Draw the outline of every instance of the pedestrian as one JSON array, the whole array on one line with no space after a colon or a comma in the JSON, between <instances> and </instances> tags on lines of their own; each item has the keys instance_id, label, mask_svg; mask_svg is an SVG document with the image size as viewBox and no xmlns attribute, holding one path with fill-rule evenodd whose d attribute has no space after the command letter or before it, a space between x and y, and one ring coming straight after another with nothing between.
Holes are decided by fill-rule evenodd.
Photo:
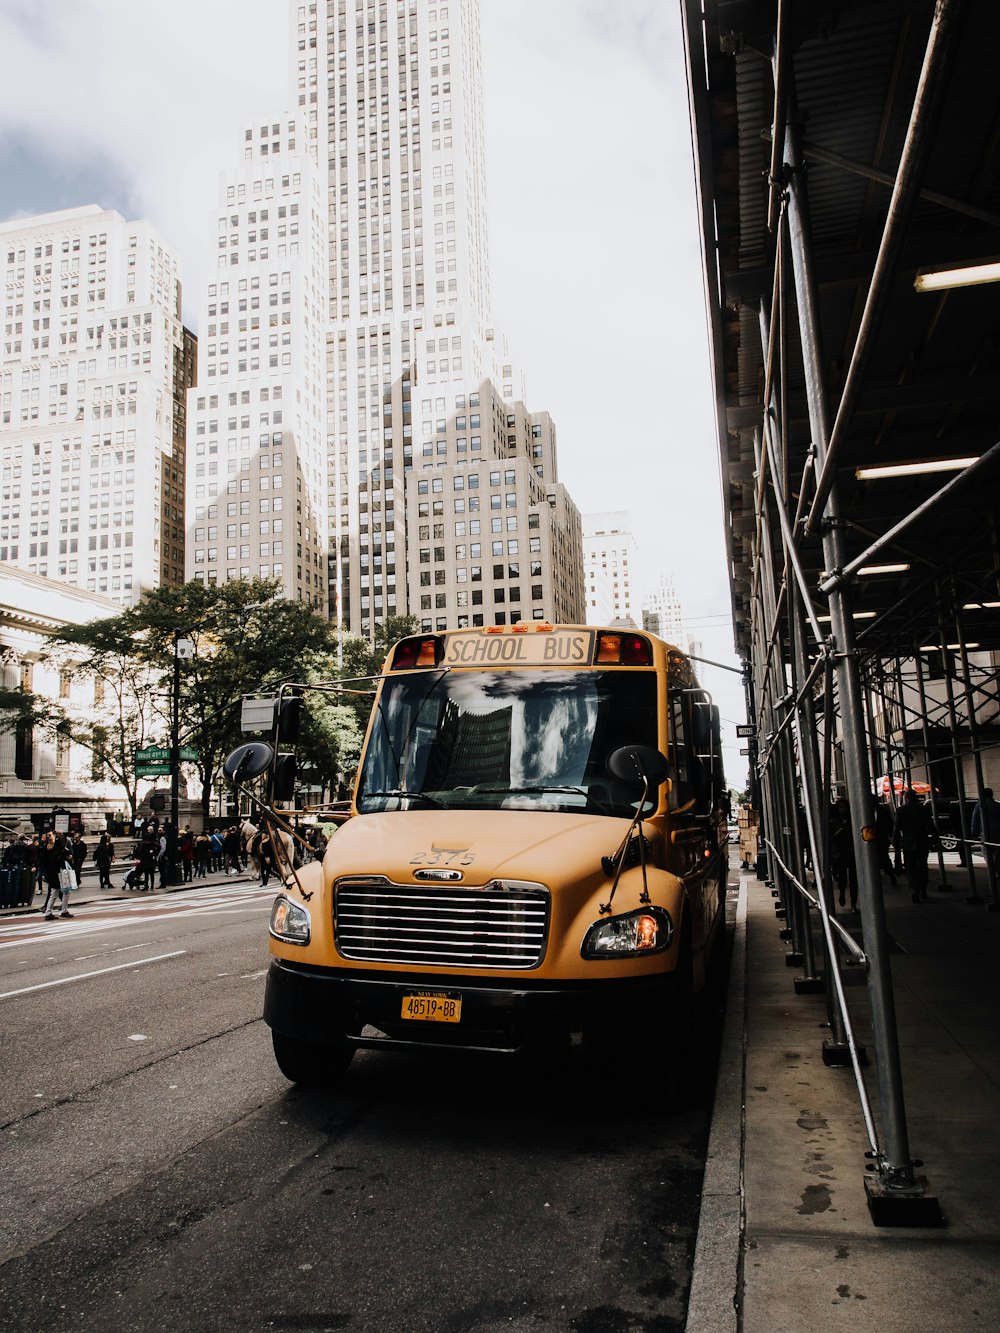
<instances>
[{"instance_id":1,"label":"pedestrian","mask_svg":"<svg viewBox=\"0 0 1000 1333\"><path fill-rule=\"evenodd\" d=\"M187 883L192 882L194 875L195 839L191 829L187 826L179 838L178 847L182 872L182 882Z\"/></svg>"},{"instance_id":2,"label":"pedestrian","mask_svg":"<svg viewBox=\"0 0 1000 1333\"><path fill-rule=\"evenodd\" d=\"M66 890L61 880L62 872L68 867L72 874L72 858L62 834L48 831L40 855L47 891L42 909L44 920L55 920L55 903L58 896L60 906L59 917L68 919L74 915L68 910L68 899Z\"/></svg>"},{"instance_id":3,"label":"pedestrian","mask_svg":"<svg viewBox=\"0 0 1000 1333\"><path fill-rule=\"evenodd\" d=\"M213 826L210 834L211 854L211 869L213 873L220 873L224 867L224 836L218 827Z\"/></svg>"},{"instance_id":4,"label":"pedestrian","mask_svg":"<svg viewBox=\"0 0 1000 1333\"><path fill-rule=\"evenodd\" d=\"M238 875L241 867L242 841L239 831L235 825L227 830L223 840L223 848L225 871L227 875Z\"/></svg>"},{"instance_id":5,"label":"pedestrian","mask_svg":"<svg viewBox=\"0 0 1000 1333\"><path fill-rule=\"evenodd\" d=\"M850 910L852 914L857 914L858 887L849 802L842 796L835 801L830 819L830 857L831 871L837 884L840 908L845 906L847 891L850 896Z\"/></svg>"},{"instance_id":6,"label":"pedestrian","mask_svg":"<svg viewBox=\"0 0 1000 1333\"><path fill-rule=\"evenodd\" d=\"M926 900L928 896L928 877L927 858L932 847L939 846L930 808L923 804L912 787L903 791L903 800L897 809L893 831L893 845L901 851L912 899L915 903Z\"/></svg>"},{"instance_id":7,"label":"pedestrian","mask_svg":"<svg viewBox=\"0 0 1000 1333\"><path fill-rule=\"evenodd\" d=\"M973 809L971 824L971 837L982 841L984 855L992 873L991 877L994 885L1000 876L1000 805L994 798L992 788L983 788L982 796Z\"/></svg>"},{"instance_id":8,"label":"pedestrian","mask_svg":"<svg viewBox=\"0 0 1000 1333\"><path fill-rule=\"evenodd\" d=\"M142 879L142 891L151 891L155 886L157 862L157 846L152 835L144 835L138 847L139 868Z\"/></svg>"},{"instance_id":9,"label":"pedestrian","mask_svg":"<svg viewBox=\"0 0 1000 1333\"><path fill-rule=\"evenodd\" d=\"M897 878L890 852L892 839L893 817L892 810L885 800L877 802L875 816L875 839L880 875L888 875L891 885L896 888Z\"/></svg>"},{"instance_id":10,"label":"pedestrian","mask_svg":"<svg viewBox=\"0 0 1000 1333\"><path fill-rule=\"evenodd\" d=\"M28 873L31 878L31 893L28 898L30 902L41 887L41 871L39 867L39 859L41 855L41 846L38 833L33 833L31 837L25 839L28 845L28 853L25 859L28 863Z\"/></svg>"},{"instance_id":11,"label":"pedestrian","mask_svg":"<svg viewBox=\"0 0 1000 1333\"><path fill-rule=\"evenodd\" d=\"M86 859L88 848L81 834L78 830L74 833L70 849L74 871L78 886L82 881L81 876Z\"/></svg>"},{"instance_id":12,"label":"pedestrian","mask_svg":"<svg viewBox=\"0 0 1000 1333\"><path fill-rule=\"evenodd\" d=\"M157 867L159 874L159 886L162 891L168 887L169 877L169 842L168 823L165 820L157 842Z\"/></svg>"},{"instance_id":13,"label":"pedestrian","mask_svg":"<svg viewBox=\"0 0 1000 1333\"><path fill-rule=\"evenodd\" d=\"M94 860L99 872L99 888L106 888L110 889L112 885L110 876L111 866L115 858L113 842L111 837L107 832L101 835L97 846L94 851Z\"/></svg>"},{"instance_id":14,"label":"pedestrian","mask_svg":"<svg viewBox=\"0 0 1000 1333\"><path fill-rule=\"evenodd\" d=\"M206 878L211 858L211 842L208 834L203 830L195 838L194 847L195 865L194 874L195 878Z\"/></svg>"}]
</instances>

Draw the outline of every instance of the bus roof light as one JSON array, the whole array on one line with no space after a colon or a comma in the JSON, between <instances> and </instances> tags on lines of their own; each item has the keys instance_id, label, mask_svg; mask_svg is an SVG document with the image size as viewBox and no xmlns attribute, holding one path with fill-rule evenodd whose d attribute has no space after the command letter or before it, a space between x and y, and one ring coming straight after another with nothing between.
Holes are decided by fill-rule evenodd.
<instances>
[{"instance_id":1,"label":"bus roof light","mask_svg":"<svg viewBox=\"0 0 1000 1333\"><path fill-rule=\"evenodd\" d=\"M627 634L622 637L622 663L626 665L645 666L652 664L652 650L650 642L644 636L633 634Z\"/></svg>"},{"instance_id":2,"label":"bus roof light","mask_svg":"<svg viewBox=\"0 0 1000 1333\"><path fill-rule=\"evenodd\" d=\"M528 632L529 625L523 621L519 621L511 626L511 632L515 634L524 634Z\"/></svg>"},{"instance_id":3,"label":"bus roof light","mask_svg":"<svg viewBox=\"0 0 1000 1333\"><path fill-rule=\"evenodd\" d=\"M595 658L595 665L613 665L646 666L652 665L652 647L650 641L642 635L623 633L600 633L598 637Z\"/></svg>"},{"instance_id":4,"label":"bus roof light","mask_svg":"<svg viewBox=\"0 0 1000 1333\"><path fill-rule=\"evenodd\" d=\"M437 665L440 655L440 640L435 636L405 638L395 648L391 670L403 670L432 668Z\"/></svg>"},{"instance_id":5,"label":"bus roof light","mask_svg":"<svg viewBox=\"0 0 1000 1333\"><path fill-rule=\"evenodd\" d=\"M598 636L595 658L595 665L621 665L621 634L603 633Z\"/></svg>"}]
</instances>

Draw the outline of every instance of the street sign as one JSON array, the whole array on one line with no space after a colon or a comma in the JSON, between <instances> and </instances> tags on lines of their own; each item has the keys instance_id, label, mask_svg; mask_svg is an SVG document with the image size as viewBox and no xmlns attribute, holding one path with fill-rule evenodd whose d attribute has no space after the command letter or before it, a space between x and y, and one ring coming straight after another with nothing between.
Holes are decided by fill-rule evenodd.
<instances>
[{"instance_id":1,"label":"street sign","mask_svg":"<svg viewBox=\"0 0 1000 1333\"><path fill-rule=\"evenodd\" d=\"M738 724L736 727L736 734L738 738L749 738L754 736L755 732L755 727L751 724Z\"/></svg>"},{"instance_id":2,"label":"street sign","mask_svg":"<svg viewBox=\"0 0 1000 1333\"><path fill-rule=\"evenodd\" d=\"M135 757L136 767L136 776L142 777L166 775L170 773L170 762L171 752L168 747L150 746L136 751ZM181 762L197 762L199 758L198 752L190 747L182 745L179 749L179 758Z\"/></svg>"},{"instance_id":3,"label":"street sign","mask_svg":"<svg viewBox=\"0 0 1000 1333\"><path fill-rule=\"evenodd\" d=\"M739 753L743 756L749 756L751 750L747 747L745 747L740 749Z\"/></svg>"}]
</instances>

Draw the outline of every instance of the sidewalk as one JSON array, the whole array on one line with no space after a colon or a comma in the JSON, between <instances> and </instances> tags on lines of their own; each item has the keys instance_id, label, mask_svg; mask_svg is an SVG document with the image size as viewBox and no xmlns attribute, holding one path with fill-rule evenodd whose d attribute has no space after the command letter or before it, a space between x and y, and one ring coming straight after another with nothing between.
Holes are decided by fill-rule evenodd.
<instances>
[{"instance_id":1,"label":"sidewalk","mask_svg":"<svg viewBox=\"0 0 1000 1333\"><path fill-rule=\"evenodd\" d=\"M753 876L742 877L728 1011L708 1156L687 1326L688 1333L818 1333L849 1328L852 1333L931 1333L1000 1328L1000 916L966 902L966 873L956 865L945 870L951 894L932 887L929 901L913 905L903 882L885 893L910 1150L947 1220L940 1230L874 1226L863 1185L868 1142L852 1070L823 1064L826 1011L824 995L796 995L780 931L771 890ZM879 1102L864 971L847 966L843 977L858 1041L867 1047L871 1064L864 1072L877 1127ZM986 895L985 868L975 862L980 894ZM931 886L940 881L932 862Z\"/></svg>"}]
</instances>

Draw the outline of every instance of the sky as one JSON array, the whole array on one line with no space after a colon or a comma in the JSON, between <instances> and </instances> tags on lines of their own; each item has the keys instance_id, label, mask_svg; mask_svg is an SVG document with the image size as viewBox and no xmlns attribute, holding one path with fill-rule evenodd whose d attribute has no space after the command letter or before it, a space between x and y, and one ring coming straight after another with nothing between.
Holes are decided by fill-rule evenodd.
<instances>
[{"instance_id":1,"label":"sky","mask_svg":"<svg viewBox=\"0 0 1000 1333\"><path fill-rule=\"evenodd\" d=\"M490 239L495 321L526 373L529 409L550 411L557 428L560 474L581 511L628 510L639 551L641 589L651 588L661 573L672 576L703 657L735 666L684 66L679 3L634 0L481 0ZM292 106L289 0L173 0L167 9L152 0L0 0L0 41L8 74L0 86L0 220L93 202L153 223L180 254L186 321L194 327L199 290L212 265L219 173L239 161L243 124ZM746 719L739 676L700 664L698 674L722 708L728 781L742 787L747 770L733 727Z\"/></svg>"}]
</instances>

